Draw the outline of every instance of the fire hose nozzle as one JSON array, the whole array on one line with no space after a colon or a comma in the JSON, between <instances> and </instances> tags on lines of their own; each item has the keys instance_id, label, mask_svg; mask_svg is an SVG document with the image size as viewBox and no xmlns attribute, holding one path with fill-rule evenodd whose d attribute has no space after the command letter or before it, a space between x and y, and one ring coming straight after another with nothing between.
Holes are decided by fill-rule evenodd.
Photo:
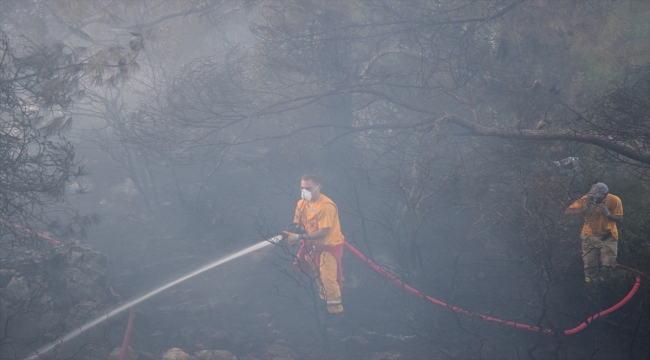
<instances>
[{"instance_id":1,"label":"fire hose nozzle","mask_svg":"<svg viewBox=\"0 0 650 360\"><path fill-rule=\"evenodd\" d=\"M266 240L274 244L278 244L280 242L284 239L285 235L278 235Z\"/></svg>"},{"instance_id":2,"label":"fire hose nozzle","mask_svg":"<svg viewBox=\"0 0 650 360\"><path fill-rule=\"evenodd\" d=\"M306 232L304 226L303 226L298 223L295 222L290 224L287 227L287 231L291 233L298 234L305 234Z\"/></svg>"}]
</instances>

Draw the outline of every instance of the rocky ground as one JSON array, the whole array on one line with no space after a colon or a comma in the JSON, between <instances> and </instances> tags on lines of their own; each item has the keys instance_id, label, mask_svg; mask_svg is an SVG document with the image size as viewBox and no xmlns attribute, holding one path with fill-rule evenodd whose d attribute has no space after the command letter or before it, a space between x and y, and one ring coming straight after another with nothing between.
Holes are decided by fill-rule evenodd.
<instances>
[{"instance_id":1,"label":"rocky ground","mask_svg":"<svg viewBox=\"0 0 650 360\"><path fill-rule=\"evenodd\" d=\"M578 358L609 359L630 358L629 345L638 325L623 313L599 322L576 336L557 339L464 317L422 301L383 279L349 253L344 256L345 276L344 295L345 315L340 318L328 318L323 305L304 278L297 277L291 267L291 255L285 247L269 246L201 274L137 305L129 359L237 359L241 360L336 359L386 360L405 359L515 359L525 357L528 348L535 347L535 357L550 358L554 353L565 359ZM3 358L17 358L19 343L23 349L56 339L101 314L219 258L258 243L267 234L237 233L235 228L206 217L189 215L170 206L151 213L117 205L115 199L97 199L103 208L104 222L91 230L85 242L69 241L50 254L40 272L20 270L17 265L3 264L0 273L0 303L3 316L17 312L23 314L8 321L11 337L3 339ZM126 311L56 350L57 358L88 359L117 359L128 317ZM480 293L469 290L456 300L472 305ZM441 274L438 283L444 284L449 281ZM567 322L580 323L569 317Z\"/></svg>"},{"instance_id":2,"label":"rocky ground","mask_svg":"<svg viewBox=\"0 0 650 360\"><path fill-rule=\"evenodd\" d=\"M160 356L171 347L182 349L186 353L196 356L202 350L227 350L240 359L399 359L430 358L430 348L407 325L402 307L397 304L404 300L401 291L372 273L361 264L352 265L353 258L346 256L345 263L350 262L348 280L344 288L346 312L344 319L326 318L323 304L318 300L315 309L309 289L297 284L291 276L295 276L283 248L269 247L230 262L177 286L139 306L132 345L142 351ZM115 286L125 293L136 294L143 292L140 286L152 288L153 278L160 274L157 285L174 278L171 274L183 274L186 268L198 267L216 258L196 255L192 257L184 256L137 271L150 283L134 279L132 273L127 272L114 276ZM222 250L225 254L252 245L245 242ZM364 271L355 274L354 267Z\"/></svg>"}]
</instances>

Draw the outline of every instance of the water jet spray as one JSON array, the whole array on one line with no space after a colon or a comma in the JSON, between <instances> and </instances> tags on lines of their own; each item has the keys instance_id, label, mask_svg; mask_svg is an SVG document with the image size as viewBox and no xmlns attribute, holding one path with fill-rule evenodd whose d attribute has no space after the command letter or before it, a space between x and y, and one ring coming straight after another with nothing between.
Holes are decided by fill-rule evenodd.
<instances>
[{"instance_id":1,"label":"water jet spray","mask_svg":"<svg viewBox=\"0 0 650 360\"><path fill-rule=\"evenodd\" d=\"M279 243L284 237L283 235L278 235L230 255L217 260L153 290L146 294L125 303L113 310L92 320L81 326L76 330L71 332L47 345L40 348L23 360L35 360L45 358L45 355L55 348L60 346L101 323L142 302L173 286L213 268L252 252L270 245Z\"/></svg>"}]
</instances>

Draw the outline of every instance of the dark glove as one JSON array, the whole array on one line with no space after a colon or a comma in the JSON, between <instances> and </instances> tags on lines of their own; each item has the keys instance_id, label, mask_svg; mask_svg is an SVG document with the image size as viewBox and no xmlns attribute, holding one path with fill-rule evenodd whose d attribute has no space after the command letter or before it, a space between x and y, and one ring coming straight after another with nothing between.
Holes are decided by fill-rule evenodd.
<instances>
[{"instance_id":1,"label":"dark glove","mask_svg":"<svg viewBox=\"0 0 650 360\"><path fill-rule=\"evenodd\" d=\"M610 211L609 210L605 205L605 204L600 203L597 207L598 211L602 212L600 213L602 214L607 217L607 216L611 215Z\"/></svg>"},{"instance_id":2,"label":"dark glove","mask_svg":"<svg viewBox=\"0 0 650 360\"><path fill-rule=\"evenodd\" d=\"M301 225L298 223L294 223L296 222L289 224L287 228L287 231L295 234L305 234L305 228Z\"/></svg>"}]
</instances>

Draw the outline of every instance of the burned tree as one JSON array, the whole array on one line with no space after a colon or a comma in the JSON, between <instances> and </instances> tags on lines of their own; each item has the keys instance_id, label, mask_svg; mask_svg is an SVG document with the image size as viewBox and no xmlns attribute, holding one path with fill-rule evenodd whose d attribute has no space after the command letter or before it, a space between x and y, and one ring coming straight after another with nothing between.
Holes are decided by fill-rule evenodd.
<instances>
[{"instance_id":1,"label":"burned tree","mask_svg":"<svg viewBox=\"0 0 650 360\"><path fill-rule=\"evenodd\" d=\"M583 60L594 52L605 54L618 45L602 23L620 27L614 11L636 20L635 10L648 11L637 3L604 2L557 7L549 2L534 4L496 1L432 3L428 2L283 2L266 3L260 11L264 18L252 27L259 41L255 49L222 60L214 58L192 64L180 75L165 107L144 107L133 115L133 132L149 149L164 143L187 154L264 144L268 151L247 156L246 163L261 167L272 158L282 157L285 163L312 164L336 173L335 177L356 181L370 198L349 203L363 221L374 247L394 253L394 270L412 283L462 303L501 311L511 319L557 329L577 314L559 300L578 278L573 276L581 258L570 239L572 226L561 215L563 208L594 179L611 175L598 161L604 157L616 155L636 169L648 169L648 119L642 104L615 105L614 100L637 98L624 96L626 86L606 87L623 79ZM616 69L628 74L647 50L637 26L625 29L630 41L624 45L627 57ZM485 288L486 277L506 279L511 288ZM483 324L461 324L481 343ZM600 34L602 47L591 51L589 35ZM567 158L580 159L572 169L560 168ZM472 289L484 298L482 305L470 302ZM539 346L534 340L527 347L533 357ZM333 166L326 160L333 157L339 161ZM448 278L446 286L435 285Z\"/></svg>"},{"instance_id":2,"label":"burned tree","mask_svg":"<svg viewBox=\"0 0 650 360\"><path fill-rule=\"evenodd\" d=\"M50 214L48 207L63 200L64 188L69 179L80 173L74 162L74 149L70 142L57 135L71 125L71 118L58 115L68 107L76 90L75 79L80 69L75 68L76 64L62 46L57 45L52 48L38 48L22 57L16 56L4 32L0 32L2 59L0 66L0 114L2 137L2 184L0 188L2 193L2 204L1 221L3 258L15 256L14 252L40 246L43 242L18 228L49 228L60 220Z\"/></svg>"},{"instance_id":3,"label":"burned tree","mask_svg":"<svg viewBox=\"0 0 650 360\"><path fill-rule=\"evenodd\" d=\"M211 210L238 218L253 211L276 214L291 195L290 185L300 171L327 171L347 201L347 210L356 216L350 226L393 272L424 291L512 319L557 330L586 315L570 305L588 302L578 291L580 256L573 239L576 225L560 214L593 181L604 178L638 200L628 211L643 214L647 202L648 136L646 81L647 45L638 16L648 8L635 2L572 3L557 7L551 2L486 1L462 2L323 2L265 2L260 9L261 19L251 27L258 40L254 47L235 46L227 55L197 59L183 66L166 88L121 119L120 138L161 165L202 169L180 175L194 179L194 204L210 202ZM459 336L470 345L465 356L479 356L487 339L498 339L487 324L434 315L430 308L410 306L413 329L435 343L457 321ZM541 342L558 358L567 349L561 338L526 339L530 358L539 355ZM642 215L634 224L628 240L637 250L644 241ZM269 188L281 201L254 202L267 195ZM224 178L234 179L237 188L219 188ZM591 35L597 34L601 45L593 46ZM637 181L634 192L622 186ZM496 278L509 286L492 286ZM233 211L231 201L243 205Z\"/></svg>"}]
</instances>

